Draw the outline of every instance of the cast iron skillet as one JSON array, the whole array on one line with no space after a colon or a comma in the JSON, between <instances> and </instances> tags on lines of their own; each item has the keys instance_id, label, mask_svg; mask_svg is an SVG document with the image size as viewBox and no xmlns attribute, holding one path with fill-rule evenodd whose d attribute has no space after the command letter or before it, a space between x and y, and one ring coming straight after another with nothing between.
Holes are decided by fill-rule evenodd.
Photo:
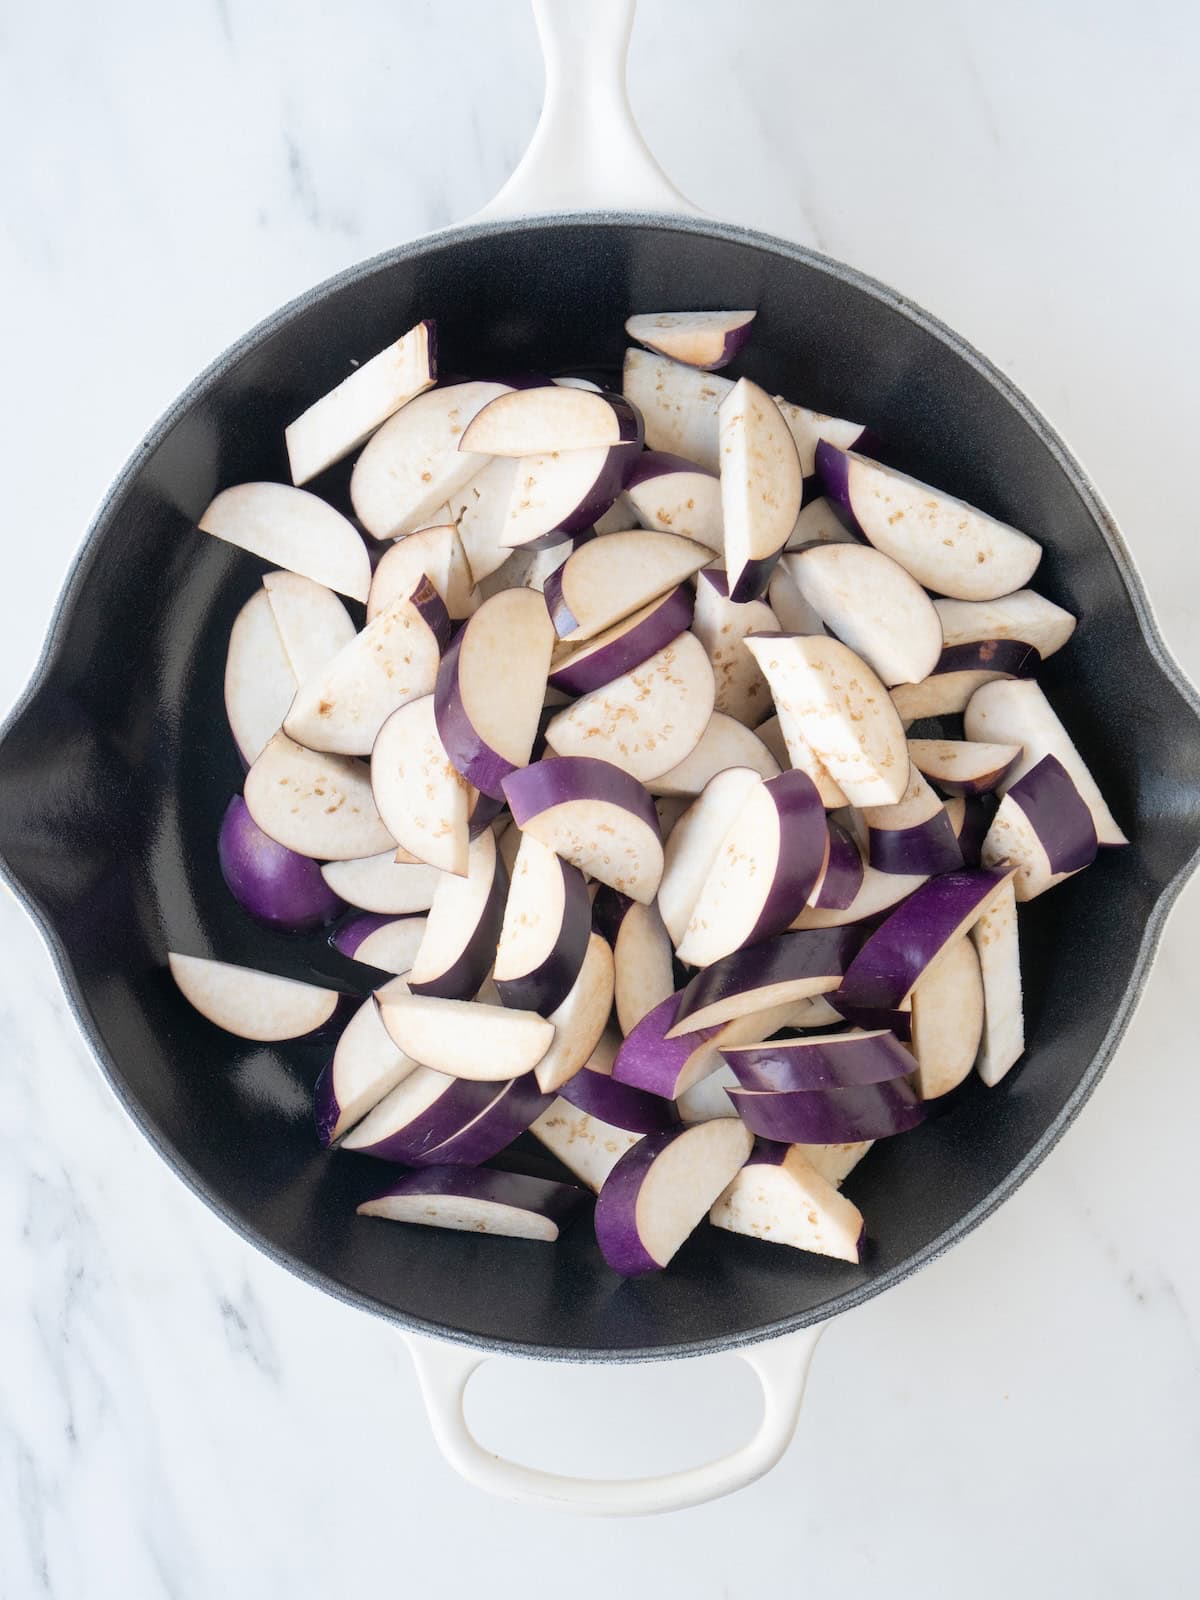
<instances>
[{"instance_id":1,"label":"cast iron skillet","mask_svg":"<svg viewBox=\"0 0 1200 1600\"><path fill-rule=\"evenodd\" d=\"M825 1320L894 1284L953 1244L1007 1197L1063 1134L1111 1058L1138 996L1168 909L1195 861L1200 832L1200 703L1164 649L1123 542L1092 486L1051 428L996 369L937 321L876 282L790 243L690 217L591 213L468 225L399 248L321 285L259 326L199 377L138 448L107 497L72 569L34 679L4 731L0 765L0 863L47 939L72 1007L119 1099L176 1173L249 1241L314 1285L412 1329L494 1350L594 1362L723 1350ZM263 564L195 531L195 519L219 488L245 479L287 479L282 430L311 400L418 317L437 318L443 371L619 368L628 313L710 304L758 307L754 336L739 371L810 406L870 422L896 463L1029 532L1047 547L1036 586L1082 618L1072 646L1047 664L1043 681L1133 842L1025 910L1022 921L1030 1051L997 1090L968 1085L949 1113L878 1147L845 1186L869 1220L871 1249L860 1268L701 1228L665 1275L623 1284L606 1269L586 1225L554 1248L358 1221L354 1205L381 1180L376 1164L316 1146L309 1094L323 1057L308 1045L254 1046L221 1034L180 999L164 968L167 948L371 987L318 936L266 936L234 905L218 874L215 843L221 812L243 776L221 707L222 662L232 618L259 582ZM345 501L346 465L316 485Z\"/></svg>"}]
</instances>

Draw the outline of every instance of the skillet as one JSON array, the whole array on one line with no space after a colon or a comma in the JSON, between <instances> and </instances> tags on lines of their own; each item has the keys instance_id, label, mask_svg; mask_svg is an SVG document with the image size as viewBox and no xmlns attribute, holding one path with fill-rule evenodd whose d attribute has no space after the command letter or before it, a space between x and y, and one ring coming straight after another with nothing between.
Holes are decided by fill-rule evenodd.
<instances>
[{"instance_id":1,"label":"skillet","mask_svg":"<svg viewBox=\"0 0 1200 1600\"><path fill-rule=\"evenodd\" d=\"M459 1471L495 1491L584 1511L637 1514L694 1503L750 1482L780 1456L795 1426L809 1359L822 1325L933 1259L986 1217L1048 1153L1093 1090L1132 1014L1170 905L1195 863L1200 842L1200 702L1164 649L1125 545L1090 481L1055 433L1003 375L951 331L886 287L802 247L698 216L662 176L632 123L623 83L633 0L534 0L547 63L547 103L526 159L493 206L473 222L397 248L316 288L261 324L201 375L143 441L104 501L71 570L35 677L0 736L0 865L45 935L72 1006L118 1098L177 1174L241 1235L312 1284L395 1322L409 1335L439 1442ZM755 335L737 370L812 407L870 422L895 463L1029 532L1047 546L1036 586L1082 619L1070 649L1048 661L1042 679L1133 843L1024 910L1022 929L1030 1051L997 1090L969 1085L948 1113L877 1149L845 1186L870 1221L871 1251L860 1268L701 1229L665 1275L618 1285L583 1228L556 1248L357 1223L353 1207L379 1184L374 1165L319 1150L311 1130L309 1090L324 1060L312 1045L255 1046L221 1035L183 1003L164 971L168 947L366 989L360 969L336 956L319 934L272 942L230 901L216 865L216 828L243 774L224 722L220 681L229 626L264 570L254 559L194 532L195 519L217 490L242 479L287 479L283 426L346 373L348 356L371 354L421 315L438 319L443 371L618 370L630 312L723 305L756 306ZM466 1431L461 1394L477 1362L494 1352L598 1363L673 1358L740 1349L761 1379L768 1405L759 1432L724 1462L628 1484L557 1479L485 1454ZM349 463L318 484L345 508Z\"/></svg>"}]
</instances>

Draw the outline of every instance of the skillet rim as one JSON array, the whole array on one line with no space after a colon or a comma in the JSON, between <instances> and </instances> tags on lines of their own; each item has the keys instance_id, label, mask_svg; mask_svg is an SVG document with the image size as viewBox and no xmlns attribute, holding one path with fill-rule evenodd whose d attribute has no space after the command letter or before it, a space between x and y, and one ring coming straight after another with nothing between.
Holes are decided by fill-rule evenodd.
<instances>
[{"instance_id":1,"label":"skillet rim","mask_svg":"<svg viewBox=\"0 0 1200 1600\"><path fill-rule=\"evenodd\" d=\"M726 240L804 264L876 299L939 340L997 390L1050 453L1085 506L1112 555L1142 635L1159 670L1200 722L1200 695L1170 653L1125 540L1085 469L1037 408L1007 376L952 328L879 280L802 245L735 224L648 212L571 211L465 224L422 235L351 266L294 297L242 335L194 378L139 442L103 496L72 559L54 607L40 656L25 688L0 727L0 751L52 677L86 577L111 517L141 472L147 453L161 445L177 422L240 360L318 300L426 250L556 226L647 227ZM413 1316L343 1284L267 1239L233 1211L166 1138L127 1087L89 1011L55 926L0 852L0 873L39 931L72 1014L111 1092L162 1160L204 1205L255 1249L314 1288L409 1331L487 1352L524 1358L602 1364L644 1363L728 1352L830 1320L879 1295L941 1256L990 1216L1042 1162L1072 1124L1108 1066L1137 1007L1170 911L1200 860L1200 838L1196 849L1160 891L1142 934L1130 980L1099 1047L1069 1098L1029 1151L981 1201L925 1247L824 1306L746 1331L662 1346L621 1349L565 1349L482 1336Z\"/></svg>"}]
</instances>

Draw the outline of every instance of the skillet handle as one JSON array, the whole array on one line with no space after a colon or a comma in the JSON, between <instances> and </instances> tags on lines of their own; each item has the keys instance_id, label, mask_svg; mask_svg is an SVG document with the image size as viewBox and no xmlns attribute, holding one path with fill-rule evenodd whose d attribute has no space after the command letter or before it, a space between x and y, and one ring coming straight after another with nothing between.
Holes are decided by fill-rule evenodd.
<instances>
[{"instance_id":1,"label":"skillet handle","mask_svg":"<svg viewBox=\"0 0 1200 1600\"><path fill-rule=\"evenodd\" d=\"M812 1356L825 1324L735 1351L754 1371L763 1391L764 1411L760 1427L747 1442L723 1458L673 1473L627 1480L574 1478L529 1467L487 1451L469 1430L463 1405L467 1383L487 1356L468 1348L407 1335L435 1440L449 1465L477 1488L537 1507L596 1516L638 1516L674 1511L711 1501L747 1486L770 1470L782 1457L796 1430Z\"/></svg>"},{"instance_id":2,"label":"skillet handle","mask_svg":"<svg viewBox=\"0 0 1200 1600\"><path fill-rule=\"evenodd\" d=\"M545 64L545 94L540 118L527 151L501 191L472 220L509 220L522 215L587 210L626 210L673 214L701 215L668 179L645 144L630 107L626 85L626 62L636 0L531 0Z\"/></svg>"}]
</instances>

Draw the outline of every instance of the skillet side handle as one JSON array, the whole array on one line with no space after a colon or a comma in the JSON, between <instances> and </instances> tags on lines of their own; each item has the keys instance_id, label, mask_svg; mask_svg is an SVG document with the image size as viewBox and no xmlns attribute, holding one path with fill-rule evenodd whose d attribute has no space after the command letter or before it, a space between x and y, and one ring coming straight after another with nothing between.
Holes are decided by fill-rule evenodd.
<instances>
[{"instance_id":1,"label":"skillet side handle","mask_svg":"<svg viewBox=\"0 0 1200 1600\"><path fill-rule=\"evenodd\" d=\"M485 1450L471 1432L465 1419L464 1398L469 1379L487 1357L470 1349L408 1334L408 1341L436 1443L450 1466L475 1487L508 1499L547 1509L596 1516L642 1516L680 1510L728 1495L759 1479L780 1460L796 1431L813 1353L825 1325L817 1326L735 1352L754 1370L763 1391L764 1411L760 1427L746 1443L728 1455L702 1465L667 1474L627 1480L574 1478L531 1468Z\"/></svg>"},{"instance_id":2,"label":"skillet side handle","mask_svg":"<svg viewBox=\"0 0 1200 1600\"><path fill-rule=\"evenodd\" d=\"M545 65L545 96L540 118L526 153L497 196L471 220L509 220L523 215L590 210L625 210L672 214L701 215L668 179L645 144L630 107L626 84L626 62L636 0L531 0Z\"/></svg>"}]
</instances>

